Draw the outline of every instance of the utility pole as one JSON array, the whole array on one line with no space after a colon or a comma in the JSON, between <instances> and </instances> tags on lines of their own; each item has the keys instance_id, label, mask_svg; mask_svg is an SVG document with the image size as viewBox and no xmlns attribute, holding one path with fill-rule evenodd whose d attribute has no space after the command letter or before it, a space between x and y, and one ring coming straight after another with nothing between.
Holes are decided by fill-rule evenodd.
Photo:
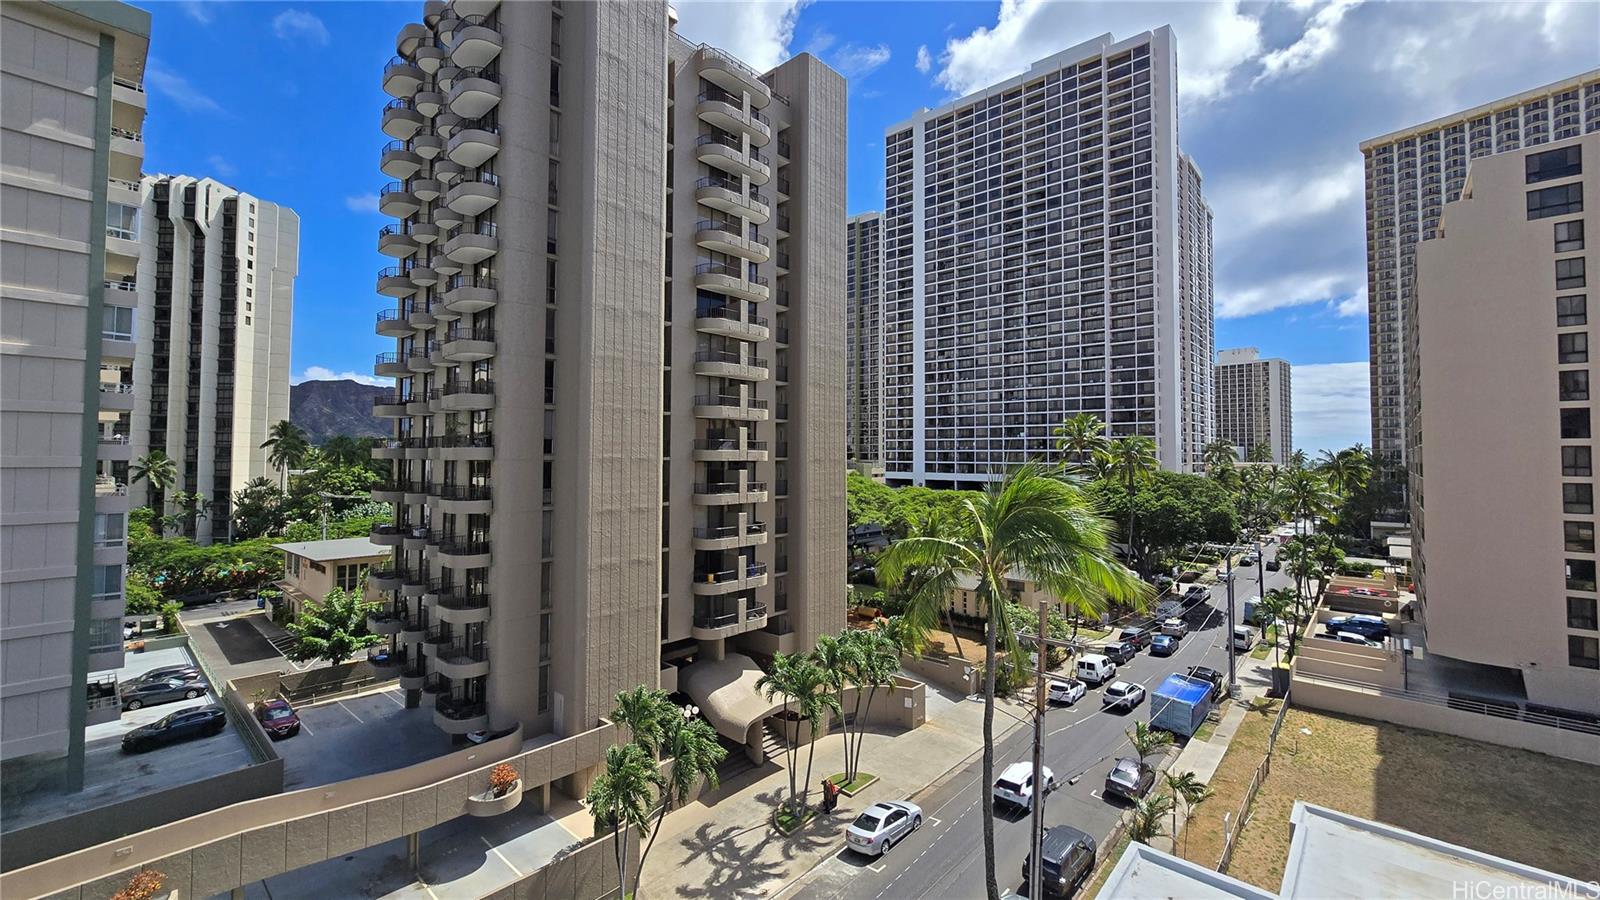
<instances>
[{"instance_id":1,"label":"utility pole","mask_svg":"<svg viewBox=\"0 0 1600 900\"><path fill-rule=\"evenodd\" d=\"M1230 545L1225 552L1225 559L1227 606L1227 627L1226 636L1228 651L1228 693L1230 697L1238 697L1239 691L1236 675L1236 652L1233 636L1233 630L1235 626L1235 597L1232 561L1231 557L1236 545Z\"/></svg>"},{"instance_id":2,"label":"utility pole","mask_svg":"<svg viewBox=\"0 0 1600 900\"><path fill-rule=\"evenodd\" d=\"M1043 892L1041 876L1044 811L1043 778L1043 753L1046 701L1048 694L1046 683L1046 660L1048 652L1048 598L1041 593L1038 610L1038 636L1035 642L1036 654L1036 683L1033 752L1031 847L1028 889L1030 897L1036 896L1035 891Z\"/></svg>"}]
</instances>

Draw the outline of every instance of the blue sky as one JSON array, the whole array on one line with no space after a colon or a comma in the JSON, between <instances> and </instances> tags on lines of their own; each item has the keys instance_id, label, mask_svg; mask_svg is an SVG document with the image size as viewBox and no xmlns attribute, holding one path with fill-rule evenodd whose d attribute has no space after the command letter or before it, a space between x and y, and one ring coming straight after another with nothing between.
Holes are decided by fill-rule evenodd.
<instances>
[{"instance_id":1,"label":"blue sky","mask_svg":"<svg viewBox=\"0 0 1600 900\"><path fill-rule=\"evenodd\" d=\"M682 33L727 48L762 68L809 50L850 79L849 211L882 208L882 132L921 106L933 106L1026 68L1029 62L1104 32L1121 37L1165 23L1178 35L1181 146L1198 161L1216 217L1218 348L1254 345L1295 365L1295 444L1311 451L1368 441L1360 140L1569 76L1600 64L1600 4L1575 2L1481 3L1365 3L1348 0L1295 0L1283 3L897 2L678 2ZM421 2L136 2L153 16L146 171L210 176L299 212L302 228L292 364L295 377L371 378L371 357L390 344L373 333L375 272L388 261L376 253L376 192L387 179L378 170L381 67L402 24L420 19Z\"/></svg>"}]
</instances>

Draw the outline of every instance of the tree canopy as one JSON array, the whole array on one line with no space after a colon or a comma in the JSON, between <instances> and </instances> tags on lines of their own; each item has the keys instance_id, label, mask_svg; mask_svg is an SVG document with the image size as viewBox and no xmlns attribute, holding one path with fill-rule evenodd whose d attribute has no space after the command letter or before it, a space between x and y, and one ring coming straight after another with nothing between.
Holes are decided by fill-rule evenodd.
<instances>
[{"instance_id":1,"label":"tree canopy","mask_svg":"<svg viewBox=\"0 0 1600 900\"><path fill-rule=\"evenodd\" d=\"M1140 482L1132 495L1134 553L1148 573L1164 567L1185 546L1208 542L1226 542L1235 540L1240 526L1234 496L1215 480L1196 475L1159 471ZM1129 496L1124 485L1101 480L1088 485L1087 493L1113 522L1126 522L1129 510Z\"/></svg>"}]
</instances>

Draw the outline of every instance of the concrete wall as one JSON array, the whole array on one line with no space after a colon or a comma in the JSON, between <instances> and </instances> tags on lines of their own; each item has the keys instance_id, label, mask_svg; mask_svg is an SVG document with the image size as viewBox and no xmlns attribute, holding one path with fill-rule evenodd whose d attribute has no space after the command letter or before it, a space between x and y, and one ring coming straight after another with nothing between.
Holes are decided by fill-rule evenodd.
<instances>
[{"instance_id":1,"label":"concrete wall","mask_svg":"<svg viewBox=\"0 0 1600 900\"><path fill-rule=\"evenodd\" d=\"M940 687L967 695L977 693L982 677L982 668L957 657L941 660L930 657L916 657L901 655L901 667Z\"/></svg>"},{"instance_id":2,"label":"concrete wall","mask_svg":"<svg viewBox=\"0 0 1600 900\"><path fill-rule=\"evenodd\" d=\"M844 694L843 711L847 714L856 714L855 725L894 727L908 730L920 727L926 720L926 685L913 679L894 675L892 685L873 692L868 691L857 713L855 705L857 690L849 687Z\"/></svg>"},{"instance_id":3,"label":"concrete wall","mask_svg":"<svg viewBox=\"0 0 1600 900\"><path fill-rule=\"evenodd\" d=\"M287 586L320 603L335 586L338 566L356 565L370 570L387 564L391 558L387 553L367 557L317 562L301 557L299 574L292 574L286 565L283 581ZM364 590L364 599L377 602L383 598L383 594L369 587ZM286 593L285 600L291 602L291 612L297 615L301 610L301 605L297 598ZM313 566L321 566L323 570L319 571Z\"/></svg>"},{"instance_id":4,"label":"concrete wall","mask_svg":"<svg viewBox=\"0 0 1600 900\"><path fill-rule=\"evenodd\" d=\"M570 853L556 858L544 867L511 886L488 896L487 900L603 900L619 896L613 836L606 834ZM638 871L639 841L635 838L627 844L627 866L630 878Z\"/></svg>"}]
</instances>

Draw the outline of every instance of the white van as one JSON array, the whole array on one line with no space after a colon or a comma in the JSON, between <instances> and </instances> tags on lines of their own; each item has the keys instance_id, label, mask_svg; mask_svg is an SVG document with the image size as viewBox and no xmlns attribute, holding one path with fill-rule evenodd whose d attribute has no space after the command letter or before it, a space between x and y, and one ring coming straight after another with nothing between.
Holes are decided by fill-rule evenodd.
<instances>
[{"instance_id":1,"label":"white van","mask_svg":"<svg viewBox=\"0 0 1600 900\"><path fill-rule=\"evenodd\" d=\"M1256 641L1255 633L1253 629L1247 626L1236 626L1233 631L1232 641L1233 647L1236 651L1243 652L1251 650Z\"/></svg>"},{"instance_id":2,"label":"white van","mask_svg":"<svg viewBox=\"0 0 1600 900\"><path fill-rule=\"evenodd\" d=\"M1115 676L1117 669L1116 664L1106 657L1098 654L1087 654L1078 658L1076 666L1076 673L1078 678L1086 682L1097 685L1103 684Z\"/></svg>"}]
</instances>

